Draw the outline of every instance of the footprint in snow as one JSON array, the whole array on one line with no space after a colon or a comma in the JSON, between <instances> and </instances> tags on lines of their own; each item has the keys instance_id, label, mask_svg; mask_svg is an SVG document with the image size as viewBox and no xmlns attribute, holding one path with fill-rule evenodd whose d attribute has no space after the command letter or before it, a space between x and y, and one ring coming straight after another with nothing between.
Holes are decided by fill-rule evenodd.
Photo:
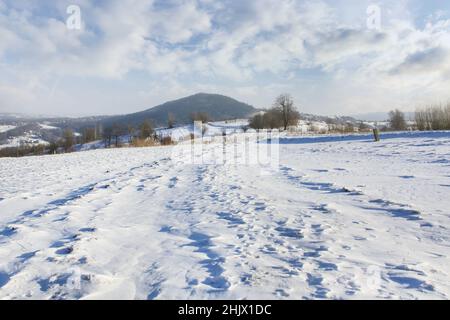
<instances>
[{"instance_id":1,"label":"footprint in snow","mask_svg":"<svg viewBox=\"0 0 450 320\"><path fill-rule=\"evenodd\" d=\"M320 257L320 252L316 251L309 251L311 252L306 252L302 255L306 258L316 258Z\"/></svg>"},{"instance_id":2,"label":"footprint in snow","mask_svg":"<svg viewBox=\"0 0 450 320\"><path fill-rule=\"evenodd\" d=\"M267 208L266 204L261 202L258 202L254 204L255 206L255 210L258 211L265 211Z\"/></svg>"},{"instance_id":3,"label":"footprint in snow","mask_svg":"<svg viewBox=\"0 0 450 320\"><path fill-rule=\"evenodd\" d=\"M87 257L82 257L78 259L78 264L82 265L87 264Z\"/></svg>"},{"instance_id":4,"label":"footprint in snow","mask_svg":"<svg viewBox=\"0 0 450 320\"><path fill-rule=\"evenodd\" d=\"M303 235L301 234L300 230L284 227L277 227L275 230L278 232L281 237L285 237L299 239L303 239Z\"/></svg>"},{"instance_id":5,"label":"footprint in snow","mask_svg":"<svg viewBox=\"0 0 450 320\"><path fill-rule=\"evenodd\" d=\"M31 252L25 253L17 257L17 259L21 262L19 263L24 263L35 256L39 251L33 251L35 252Z\"/></svg>"},{"instance_id":6,"label":"footprint in snow","mask_svg":"<svg viewBox=\"0 0 450 320\"><path fill-rule=\"evenodd\" d=\"M324 229L321 224L315 224L311 225L312 230L315 235L321 235L324 231Z\"/></svg>"},{"instance_id":7,"label":"footprint in snow","mask_svg":"<svg viewBox=\"0 0 450 320\"><path fill-rule=\"evenodd\" d=\"M251 285L252 281L252 277L253 278L251 274L244 274L242 275L241 275L240 279L241 283L243 283L245 285Z\"/></svg>"},{"instance_id":8,"label":"footprint in snow","mask_svg":"<svg viewBox=\"0 0 450 320\"><path fill-rule=\"evenodd\" d=\"M276 296L286 298L290 296L285 290L281 289L277 289L275 292L275 294Z\"/></svg>"},{"instance_id":9,"label":"footprint in snow","mask_svg":"<svg viewBox=\"0 0 450 320\"><path fill-rule=\"evenodd\" d=\"M329 291L329 290L322 286L323 279L322 277L313 275L311 274L307 274L307 281L308 285L315 288L315 291L313 295L315 298L324 299L326 298Z\"/></svg>"},{"instance_id":10,"label":"footprint in snow","mask_svg":"<svg viewBox=\"0 0 450 320\"><path fill-rule=\"evenodd\" d=\"M425 222L421 224L420 227L423 228L432 228L433 226L434 225L428 222Z\"/></svg>"},{"instance_id":11,"label":"footprint in snow","mask_svg":"<svg viewBox=\"0 0 450 320\"><path fill-rule=\"evenodd\" d=\"M329 214L333 213L332 210L329 209L328 205L324 204L322 205L320 205L312 207L312 209L321 213L325 214Z\"/></svg>"},{"instance_id":12,"label":"footprint in snow","mask_svg":"<svg viewBox=\"0 0 450 320\"><path fill-rule=\"evenodd\" d=\"M245 224L245 222L238 216L231 213L225 212L219 212L217 215L220 217L218 218L224 220L228 221L231 226L235 226Z\"/></svg>"},{"instance_id":13,"label":"footprint in snow","mask_svg":"<svg viewBox=\"0 0 450 320\"><path fill-rule=\"evenodd\" d=\"M171 189L175 187L176 187L176 186L178 182L178 178L176 177L174 177L170 179L169 186L167 186Z\"/></svg>"},{"instance_id":14,"label":"footprint in snow","mask_svg":"<svg viewBox=\"0 0 450 320\"><path fill-rule=\"evenodd\" d=\"M337 265L332 263L323 262L321 261L317 261L319 269L326 271L337 271L338 269Z\"/></svg>"},{"instance_id":15,"label":"footprint in snow","mask_svg":"<svg viewBox=\"0 0 450 320\"><path fill-rule=\"evenodd\" d=\"M10 280L10 275L5 272L0 271L0 288L1 288L7 284Z\"/></svg>"},{"instance_id":16,"label":"footprint in snow","mask_svg":"<svg viewBox=\"0 0 450 320\"><path fill-rule=\"evenodd\" d=\"M9 227L6 227L2 230L0 232L0 236L9 237L17 233L18 228L17 227L13 227L7 226Z\"/></svg>"},{"instance_id":17,"label":"footprint in snow","mask_svg":"<svg viewBox=\"0 0 450 320\"><path fill-rule=\"evenodd\" d=\"M388 276L390 280L398 284L407 289L415 289L423 292L424 291L435 291L433 285L426 283L426 282L413 277L401 275L397 273L389 273Z\"/></svg>"},{"instance_id":18,"label":"footprint in snow","mask_svg":"<svg viewBox=\"0 0 450 320\"><path fill-rule=\"evenodd\" d=\"M62 248L56 251L55 253L59 255L68 255L72 253L74 249L72 248L74 247L65 247L67 248Z\"/></svg>"}]
</instances>

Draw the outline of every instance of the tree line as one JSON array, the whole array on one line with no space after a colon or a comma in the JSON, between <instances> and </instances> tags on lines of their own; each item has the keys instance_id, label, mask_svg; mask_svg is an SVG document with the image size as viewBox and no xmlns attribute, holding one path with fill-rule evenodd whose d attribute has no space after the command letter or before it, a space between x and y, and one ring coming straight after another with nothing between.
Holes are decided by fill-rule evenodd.
<instances>
[{"instance_id":1,"label":"tree line","mask_svg":"<svg viewBox=\"0 0 450 320\"><path fill-rule=\"evenodd\" d=\"M115 123L110 126L104 128L102 136L102 140L105 148L120 147L124 144L127 144L131 146L138 147L160 145L168 145L173 144L171 137L163 137L158 135L153 126L151 120L144 120L140 125L134 126L130 124L126 125L122 125L118 123ZM175 124L174 117L169 113L168 120L168 128L173 128Z\"/></svg>"},{"instance_id":2,"label":"tree line","mask_svg":"<svg viewBox=\"0 0 450 320\"><path fill-rule=\"evenodd\" d=\"M69 153L75 151L76 145L83 145L93 142L102 143L105 148L120 147L125 143L131 146L138 147L161 145L171 145L173 142L170 136L161 137L157 135L150 120L144 120L141 124L136 127L129 125L122 125L115 123L109 126L103 127L99 124L92 127L87 127L81 130L82 134L77 134L73 129L69 128L64 129L60 139L52 141L46 145L24 145L17 147L12 147L0 149L0 157L19 157L37 155L55 154L62 153Z\"/></svg>"},{"instance_id":3,"label":"tree line","mask_svg":"<svg viewBox=\"0 0 450 320\"><path fill-rule=\"evenodd\" d=\"M441 130L450 130L450 103L446 105L438 105L430 106L419 108L415 111L414 117L414 121L409 126L406 120L405 114L399 110L394 110L389 113L389 129L396 131L401 131L409 129L407 128L415 129L420 131Z\"/></svg>"},{"instance_id":4,"label":"tree line","mask_svg":"<svg viewBox=\"0 0 450 320\"><path fill-rule=\"evenodd\" d=\"M276 98L274 103L270 109L264 112L262 112L252 117L249 124L250 127L256 130L265 129L278 129L282 128L286 130L291 126L297 126L300 119L300 114L295 108L293 98L288 94L283 94Z\"/></svg>"},{"instance_id":5,"label":"tree line","mask_svg":"<svg viewBox=\"0 0 450 320\"><path fill-rule=\"evenodd\" d=\"M0 149L0 157L17 157L74 152L77 145L84 145L93 142L101 142L105 148L120 147L125 144L135 147L139 147L163 145L170 145L174 143L171 136L159 136L155 130L151 120L144 120L141 124L134 126L130 124L126 125L116 123L103 127L100 123L93 126L83 128L79 134L70 128L64 129L60 139L52 141L47 145L25 145ZM190 115L192 121L200 121L205 124L210 121L209 115L205 112L197 112ZM176 125L176 119L174 113L168 113L167 122L167 129L173 129Z\"/></svg>"},{"instance_id":6,"label":"tree line","mask_svg":"<svg viewBox=\"0 0 450 320\"><path fill-rule=\"evenodd\" d=\"M114 123L103 128L100 124L82 129L80 134L75 133L71 128L64 129L61 138L46 145L27 145L0 149L0 157L18 157L32 155L40 155L73 152L76 146L98 141L103 143L105 148L120 147L124 144L137 147L174 144L170 136L158 136L150 120L145 120L137 126ZM429 130L450 130L450 102L446 105L435 105L417 109L414 118L414 123L408 123L404 113L397 109L389 112L389 120L385 130L399 131L414 129L422 131ZM297 126L300 119L300 113L296 110L293 99L290 94L283 94L277 97L271 108L255 115L249 120L249 127L256 130L267 129L281 129L286 130L292 126ZM204 112L197 112L190 115L191 120L206 123L210 121L209 115ZM169 112L167 120L167 128L174 128L176 124L175 116ZM354 132L353 124L341 128L341 132ZM367 126L361 121L358 130L367 130Z\"/></svg>"},{"instance_id":7,"label":"tree line","mask_svg":"<svg viewBox=\"0 0 450 320\"><path fill-rule=\"evenodd\" d=\"M417 109L415 113L415 119L416 125L418 130L424 131L429 130L450 130L450 102L446 106L438 105Z\"/></svg>"}]
</instances>

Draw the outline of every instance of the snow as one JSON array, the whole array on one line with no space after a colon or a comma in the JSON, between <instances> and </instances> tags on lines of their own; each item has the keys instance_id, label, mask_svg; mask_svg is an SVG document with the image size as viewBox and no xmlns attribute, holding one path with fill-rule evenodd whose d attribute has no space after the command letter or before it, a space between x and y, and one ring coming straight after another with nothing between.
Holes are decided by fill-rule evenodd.
<instances>
[{"instance_id":1,"label":"snow","mask_svg":"<svg viewBox=\"0 0 450 320\"><path fill-rule=\"evenodd\" d=\"M221 136L225 132L228 134L243 133L243 127L248 126L248 120L234 120L230 121L226 121L212 122L204 124L205 129L204 135L208 137ZM192 134L194 134L194 125L184 125L186 126L181 126L170 129L166 128L161 128L156 130L157 134L163 137L171 136L172 140L178 142L182 141L189 140Z\"/></svg>"},{"instance_id":2,"label":"snow","mask_svg":"<svg viewBox=\"0 0 450 320\"><path fill-rule=\"evenodd\" d=\"M19 147L24 146L48 145L50 143L42 139L38 136L32 133L33 132L28 132L21 136L8 138L7 143L0 145L0 149L9 148Z\"/></svg>"},{"instance_id":3,"label":"snow","mask_svg":"<svg viewBox=\"0 0 450 320\"><path fill-rule=\"evenodd\" d=\"M157 129L156 131L159 136L164 137L171 137L173 141L181 141L190 139L191 133L192 135L194 131L194 127L193 125L189 125L187 126L183 126L170 129Z\"/></svg>"},{"instance_id":4,"label":"snow","mask_svg":"<svg viewBox=\"0 0 450 320\"><path fill-rule=\"evenodd\" d=\"M16 126L8 125L0 125L0 133L3 133L16 128Z\"/></svg>"},{"instance_id":5,"label":"snow","mask_svg":"<svg viewBox=\"0 0 450 320\"><path fill-rule=\"evenodd\" d=\"M75 149L77 152L82 151L86 151L104 148L105 146L105 142L101 140L98 140L94 141L78 145L75 146Z\"/></svg>"},{"instance_id":6,"label":"snow","mask_svg":"<svg viewBox=\"0 0 450 320\"><path fill-rule=\"evenodd\" d=\"M61 130L60 128L53 126L47 125L49 124L44 124L40 123L39 125L42 129L47 130Z\"/></svg>"},{"instance_id":7,"label":"snow","mask_svg":"<svg viewBox=\"0 0 450 320\"><path fill-rule=\"evenodd\" d=\"M278 167L267 170L255 165L245 165L241 154L223 163L187 162L179 158L173 148L188 148L189 144L174 147L98 150L70 154L0 160L0 299L370 299L448 299L450 295L450 225L448 208L450 204L450 132L422 134L401 133L394 137L386 136L377 144L367 136L356 140L329 137L284 137L270 146L279 146L280 156ZM229 136L226 144L204 144L200 160L210 155L235 150L237 146ZM262 140L256 145L263 146L267 143Z\"/></svg>"},{"instance_id":8,"label":"snow","mask_svg":"<svg viewBox=\"0 0 450 320\"><path fill-rule=\"evenodd\" d=\"M286 144L300 144L332 142L355 141L373 141L374 137L372 133L368 134L343 134L339 135L333 134L327 134L315 135L284 137L281 138L281 143ZM445 131L428 131L424 132L416 131L400 131L396 132L383 132L379 134L382 140L390 139L405 138L427 138L431 139L446 138L449 136L449 132Z\"/></svg>"}]
</instances>

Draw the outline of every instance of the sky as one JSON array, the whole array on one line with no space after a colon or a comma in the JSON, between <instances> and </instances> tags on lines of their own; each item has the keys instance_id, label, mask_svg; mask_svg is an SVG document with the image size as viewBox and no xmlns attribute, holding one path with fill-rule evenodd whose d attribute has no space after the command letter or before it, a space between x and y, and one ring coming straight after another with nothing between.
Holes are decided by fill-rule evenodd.
<instances>
[{"instance_id":1,"label":"sky","mask_svg":"<svg viewBox=\"0 0 450 320\"><path fill-rule=\"evenodd\" d=\"M259 108L269 108L278 94L290 92L299 111L325 115L345 115L387 111L396 108L409 112L424 105L450 102L450 0L401 0L397 1L333 0L89 0L0 0L0 112L72 116L122 114L144 110L164 102L200 92L224 94Z\"/></svg>"}]
</instances>

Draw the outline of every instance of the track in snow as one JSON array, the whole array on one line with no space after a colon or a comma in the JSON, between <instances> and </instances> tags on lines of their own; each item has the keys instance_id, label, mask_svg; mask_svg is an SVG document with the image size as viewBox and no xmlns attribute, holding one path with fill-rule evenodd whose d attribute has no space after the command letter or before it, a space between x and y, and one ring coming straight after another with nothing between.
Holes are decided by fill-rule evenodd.
<instances>
[{"instance_id":1,"label":"track in snow","mask_svg":"<svg viewBox=\"0 0 450 320\"><path fill-rule=\"evenodd\" d=\"M422 298L447 298L449 293L448 270L449 236L445 218L426 214L406 203L379 195L341 179L342 185L336 182L336 177L350 175L343 162L333 168L312 170L299 165L301 156L291 156L269 175L261 173L260 168L229 164L211 165L186 165L171 157L170 152L144 149L131 151L115 150L64 156L64 163L74 171L71 184L59 179L63 192L54 184L44 182L42 190L8 191L0 205L7 210L0 224L0 298L75 299L114 298L127 299L245 299ZM85 167L76 157L87 159L95 154L100 172L86 175L75 169ZM131 153L129 161L117 166L112 158L126 152ZM43 169L43 174L56 179L53 166ZM403 175L402 180L412 180L411 175ZM296 150L294 144L283 151ZM24 210L14 214L15 206ZM19 199L28 193L27 201Z\"/></svg>"}]
</instances>

